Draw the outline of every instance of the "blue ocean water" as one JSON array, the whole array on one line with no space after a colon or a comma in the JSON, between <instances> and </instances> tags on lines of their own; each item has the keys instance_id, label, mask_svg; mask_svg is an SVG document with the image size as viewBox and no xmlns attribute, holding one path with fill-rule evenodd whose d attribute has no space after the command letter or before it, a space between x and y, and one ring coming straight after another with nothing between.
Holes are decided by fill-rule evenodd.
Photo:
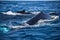
<instances>
[{"instance_id":1,"label":"blue ocean water","mask_svg":"<svg viewBox=\"0 0 60 40\"><path fill-rule=\"evenodd\" d=\"M0 34L0 40L60 40L60 14L59 15L58 14L59 18L53 21L54 22L45 23L41 23L40 25L40 22L36 28L34 24L32 27L21 28L21 29L12 30L4 26L2 27L0 26L0 31L1 29ZM0 1L0 12L7 12L9 10L13 12L16 12L24 9L25 10L30 12L34 12L43 11L44 13L55 12L56 12L60 13L60 5L60 1L33 1L35 2L31 1ZM12 21L18 21L20 23L34 16L32 15L33 16L29 16L25 15L27 16L19 16L19 18L15 19L17 18L13 19L7 19L6 21L4 20L0 21L0 25L6 24L9 26L9 24L10 26L9 21L11 22ZM13 25L18 25L20 24L13 22L15 23L10 23ZM2 14L2 16L3 16L3 15Z\"/></svg>"},{"instance_id":2,"label":"blue ocean water","mask_svg":"<svg viewBox=\"0 0 60 40\"><path fill-rule=\"evenodd\" d=\"M8 2L4 1L6 2L0 2L0 11L5 11L10 10L15 12L19 10L23 10L24 9L28 11L41 11L39 10L43 11L47 10L48 11L58 11L59 13L60 9L58 8L60 8L59 4L60 6L60 2L59 1L57 2L58 1L51 2L53 1L49 2L51 1L45 2L47 1L41 2L43 1L39 2L41 1L34 1L36 2L30 1L31 2L26 1L26 2L21 1L17 1L13 2L15 1L11 2L12 1Z\"/></svg>"}]
</instances>

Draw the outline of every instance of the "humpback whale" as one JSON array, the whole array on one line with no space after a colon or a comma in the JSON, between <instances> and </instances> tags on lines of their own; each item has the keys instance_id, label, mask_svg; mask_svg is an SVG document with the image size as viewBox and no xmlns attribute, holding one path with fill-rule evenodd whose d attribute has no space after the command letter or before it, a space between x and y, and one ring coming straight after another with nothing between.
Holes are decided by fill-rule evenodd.
<instances>
[{"instance_id":1,"label":"humpback whale","mask_svg":"<svg viewBox=\"0 0 60 40\"><path fill-rule=\"evenodd\" d=\"M32 25L36 24L38 21L38 20L43 19L50 19L51 17L51 16L46 14L42 12L41 12L35 16L26 22L27 24Z\"/></svg>"},{"instance_id":2,"label":"humpback whale","mask_svg":"<svg viewBox=\"0 0 60 40\"><path fill-rule=\"evenodd\" d=\"M17 11L17 13L28 14L32 14L29 12L27 12L24 10L20 11Z\"/></svg>"},{"instance_id":3,"label":"humpback whale","mask_svg":"<svg viewBox=\"0 0 60 40\"><path fill-rule=\"evenodd\" d=\"M0 12L0 20L5 20L9 19L13 19L17 18L15 19L20 18L24 16L25 17L30 17L34 15L35 14L25 14L15 13L11 11L7 11L9 12Z\"/></svg>"}]
</instances>

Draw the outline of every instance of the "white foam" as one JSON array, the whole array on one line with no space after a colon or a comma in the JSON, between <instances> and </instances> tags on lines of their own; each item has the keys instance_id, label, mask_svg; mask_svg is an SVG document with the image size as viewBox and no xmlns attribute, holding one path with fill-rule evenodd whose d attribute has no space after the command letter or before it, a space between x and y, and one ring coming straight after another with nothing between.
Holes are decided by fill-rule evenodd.
<instances>
[{"instance_id":1,"label":"white foam","mask_svg":"<svg viewBox=\"0 0 60 40\"><path fill-rule=\"evenodd\" d=\"M21 15L18 13L13 13L12 11L8 11L8 12L2 14L13 15Z\"/></svg>"},{"instance_id":2,"label":"white foam","mask_svg":"<svg viewBox=\"0 0 60 40\"><path fill-rule=\"evenodd\" d=\"M41 12L31 12L31 13L36 15L40 13Z\"/></svg>"},{"instance_id":3,"label":"white foam","mask_svg":"<svg viewBox=\"0 0 60 40\"><path fill-rule=\"evenodd\" d=\"M41 19L37 22L39 23L50 22L55 20L59 18L59 16L51 16L51 19L47 19L43 20Z\"/></svg>"}]
</instances>

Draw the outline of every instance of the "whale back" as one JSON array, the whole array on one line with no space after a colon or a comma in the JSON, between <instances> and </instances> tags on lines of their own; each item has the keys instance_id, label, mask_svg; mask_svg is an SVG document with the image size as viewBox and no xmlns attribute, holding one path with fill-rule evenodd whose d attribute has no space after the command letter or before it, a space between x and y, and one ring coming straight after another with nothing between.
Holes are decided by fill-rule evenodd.
<instances>
[{"instance_id":1,"label":"whale back","mask_svg":"<svg viewBox=\"0 0 60 40\"><path fill-rule=\"evenodd\" d=\"M50 17L50 16L42 12L41 12L35 16L29 20L28 19L27 24L32 25L36 24L38 21L38 20L43 19L49 19Z\"/></svg>"}]
</instances>

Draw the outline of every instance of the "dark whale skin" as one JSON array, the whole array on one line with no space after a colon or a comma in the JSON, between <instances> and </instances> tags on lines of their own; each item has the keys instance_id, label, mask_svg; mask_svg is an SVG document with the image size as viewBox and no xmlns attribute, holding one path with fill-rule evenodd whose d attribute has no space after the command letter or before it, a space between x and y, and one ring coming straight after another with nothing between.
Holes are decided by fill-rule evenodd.
<instances>
[{"instance_id":1,"label":"dark whale skin","mask_svg":"<svg viewBox=\"0 0 60 40\"><path fill-rule=\"evenodd\" d=\"M47 15L42 12L40 12L40 13L33 17L33 18L26 22L27 24L32 25L36 24L38 21L38 20L43 19L49 19L49 17L46 17L50 15Z\"/></svg>"}]
</instances>

